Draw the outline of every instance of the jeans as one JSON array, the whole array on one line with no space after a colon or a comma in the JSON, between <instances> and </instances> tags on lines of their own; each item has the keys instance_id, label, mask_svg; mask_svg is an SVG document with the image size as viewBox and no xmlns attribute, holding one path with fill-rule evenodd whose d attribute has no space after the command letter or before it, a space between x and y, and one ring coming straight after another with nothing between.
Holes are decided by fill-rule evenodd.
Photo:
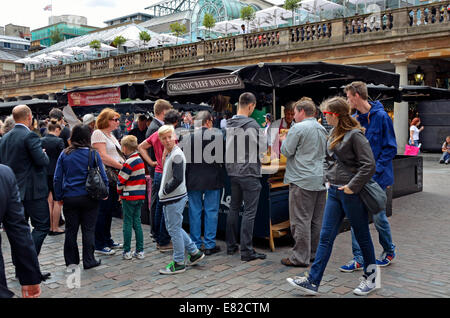
<instances>
[{"instance_id":1,"label":"jeans","mask_svg":"<svg viewBox=\"0 0 450 318\"><path fill-rule=\"evenodd\" d=\"M120 204L118 201L118 196L116 186L109 186L109 195L107 200L101 200L99 206L99 211L96 224L95 231L95 249L100 250L106 247L111 247L114 243L111 234L111 227L113 212L121 209Z\"/></svg>"},{"instance_id":2,"label":"jeans","mask_svg":"<svg viewBox=\"0 0 450 318\"><path fill-rule=\"evenodd\" d=\"M351 224L354 229L356 238L361 247L364 260L364 273L369 276L376 270L371 271L367 270L370 265L375 266L376 262L374 249L369 230L368 219L368 214L366 209L358 194L353 194L349 195L338 189L334 186L330 186L328 193L328 199L326 203L319 244L314 261L309 274L309 281L314 284L320 285L326 266L331 255L334 242L345 215L349 219Z\"/></svg>"},{"instance_id":3,"label":"jeans","mask_svg":"<svg viewBox=\"0 0 450 318\"><path fill-rule=\"evenodd\" d=\"M444 153L443 153L440 159L441 160L445 161L444 162L450 159L450 153L446 152Z\"/></svg>"},{"instance_id":4,"label":"jeans","mask_svg":"<svg viewBox=\"0 0 450 318\"><path fill-rule=\"evenodd\" d=\"M123 251L128 253L131 249L132 230L134 229L135 233L136 243L136 252L141 252L144 250L143 235L141 224L141 209L144 202L143 200L132 201L122 200L123 214L123 238L124 236Z\"/></svg>"},{"instance_id":5,"label":"jeans","mask_svg":"<svg viewBox=\"0 0 450 318\"><path fill-rule=\"evenodd\" d=\"M154 204L155 208L154 219L153 225L154 223L154 237L156 241L160 246L164 246L170 244L170 237L168 232L166 228L165 219L163 212L162 204L159 202L159 198L158 193L160 189L161 184L162 174L155 172L152 187L152 201L153 199L153 189L155 194L154 196L155 198Z\"/></svg>"},{"instance_id":6,"label":"jeans","mask_svg":"<svg viewBox=\"0 0 450 318\"><path fill-rule=\"evenodd\" d=\"M384 253L392 254L395 250L395 246L392 242L392 238L390 225L385 211L382 211L377 214L373 214L373 220L375 227L378 232L379 236L379 242L383 248ZM363 258L361 250L359 245L355 237L354 232L352 227L351 231L352 235L352 248L354 257L353 259L360 264L364 263L363 262Z\"/></svg>"},{"instance_id":7,"label":"jeans","mask_svg":"<svg viewBox=\"0 0 450 318\"><path fill-rule=\"evenodd\" d=\"M170 203L163 206L164 215L166 222L168 231L172 240L173 248L173 260L177 263L184 264L185 258L185 250L190 254L195 254L198 250L194 242L190 238L188 234L183 230L182 225L183 217L183 213L186 203L188 199L187 196L174 203L170 204Z\"/></svg>"},{"instance_id":8,"label":"jeans","mask_svg":"<svg viewBox=\"0 0 450 318\"><path fill-rule=\"evenodd\" d=\"M77 239L78 231L81 224L82 238L82 249L83 267L90 267L96 264L96 261L94 257L95 239L95 228L98 211L99 202L87 196L79 196L77 197L68 197L64 199L65 227L64 257L66 266L68 266L73 264L78 265L80 261Z\"/></svg>"},{"instance_id":9,"label":"jeans","mask_svg":"<svg viewBox=\"0 0 450 318\"><path fill-rule=\"evenodd\" d=\"M41 198L43 199L31 200L27 200L23 201L24 211L25 216L26 220L31 219L31 225L33 226L32 237L35 247L37 255L39 255L42 245L50 229L50 213L47 198Z\"/></svg>"},{"instance_id":10,"label":"jeans","mask_svg":"<svg viewBox=\"0 0 450 318\"><path fill-rule=\"evenodd\" d=\"M242 218L240 232L240 248L241 256L250 256L253 252L253 246L252 242L255 217L257 212L260 193L262 186L259 178L255 177L230 177L231 185L231 203L229 215L227 216L226 235L227 248L230 249L237 247L238 227L239 214L243 201L244 203L244 211Z\"/></svg>"},{"instance_id":11,"label":"jeans","mask_svg":"<svg viewBox=\"0 0 450 318\"><path fill-rule=\"evenodd\" d=\"M218 213L220 202L221 189L216 189L218 190L188 191L189 205L189 213L190 235L191 239L200 250L203 243L201 236L202 214L202 209L204 205L204 245L205 249L213 249L216 245L216 241L215 243L218 220Z\"/></svg>"},{"instance_id":12,"label":"jeans","mask_svg":"<svg viewBox=\"0 0 450 318\"><path fill-rule=\"evenodd\" d=\"M411 145L417 147L419 146L419 140L414 140L412 144L410 139L409 141L409 145Z\"/></svg>"}]
</instances>

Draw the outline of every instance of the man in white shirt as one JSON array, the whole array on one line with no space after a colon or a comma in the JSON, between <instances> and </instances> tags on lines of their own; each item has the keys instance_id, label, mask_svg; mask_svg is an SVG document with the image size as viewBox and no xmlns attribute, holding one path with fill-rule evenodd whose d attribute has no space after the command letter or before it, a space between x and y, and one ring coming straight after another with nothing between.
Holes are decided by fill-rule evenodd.
<instances>
[{"instance_id":1,"label":"man in white shirt","mask_svg":"<svg viewBox=\"0 0 450 318\"><path fill-rule=\"evenodd\" d=\"M241 27L240 34L246 34L249 32L247 32L244 24L242 24Z\"/></svg>"},{"instance_id":2,"label":"man in white shirt","mask_svg":"<svg viewBox=\"0 0 450 318\"><path fill-rule=\"evenodd\" d=\"M284 118L275 121L270 125L269 132L270 141L271 149L271 158L280 158L280 152L281 142L279 137L284 134L282 130L285 129L289 129L295 124L293 120L294 118L294 102L290 100L286 105L284 109Z\"/></svg>"}]
</instances>

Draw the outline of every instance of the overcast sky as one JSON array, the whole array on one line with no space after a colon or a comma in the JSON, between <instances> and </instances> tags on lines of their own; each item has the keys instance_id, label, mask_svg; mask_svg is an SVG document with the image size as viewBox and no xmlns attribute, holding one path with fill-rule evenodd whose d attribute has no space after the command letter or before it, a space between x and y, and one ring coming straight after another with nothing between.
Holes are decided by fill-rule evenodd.
<instances>
[{"instance_id":1,"label":"overcast sky","mask_svg":"<svg viewBox=\"0 0 450 318\"><path fill-rule=\"evenodd\" d=\"M85 16L88 20L88 25L100 27L106 26L103 21L138 12L149 13L145 8L156 3L160 0L66 0L6 0L2 0L2 10L0 10L0 27L10 23L24 26L28 26L33 30L48 25L48 19L52 12L43 10L46 5L53 3L53 15L60 15L67 14Z\"/></svg>"}]
</instances>

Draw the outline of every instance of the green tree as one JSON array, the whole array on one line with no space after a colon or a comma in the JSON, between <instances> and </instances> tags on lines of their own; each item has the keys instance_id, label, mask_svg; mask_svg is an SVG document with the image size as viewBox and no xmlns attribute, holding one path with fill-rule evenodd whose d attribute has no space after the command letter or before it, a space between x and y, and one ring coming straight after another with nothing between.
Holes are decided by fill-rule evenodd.
<instances>
[{"instance_id":1,"label":"green tree","mask_svg":"<svg viewBox=\"0 0 450 318\"><path fill-rule=\"evenodd\" d=\"M170 25L171 32L177 37L179 37L186 33L187 31L186 25L175 22ZM177 43L178 39L177 39L176 44L177 46Z\"/></svg>"},{"instance_id":2,"label":"green tree","mask_svg":"<svg viewBox=\"0 0 450 318\"><path fill-rule=\"evenodd\" d=\"M203 26L209 30L209 39L211 36L211 28L213 28L214 27L216 22L212 14L206 13L204 16L203 22Z\"/></svg>"},{"instance_id":3,"label":"green tree","mask_svg":"<svg viewBox=\"0 0 450 318\"><path fill-rule=\"evenodd\" d=\"M96 51L100 49L101 47L101 42L98 40L94 40L92 41L91 41L89 45L90 47L91 48L96 50Z\"/></svg>"},{"instance_id":4,"label":"green tree","mask_svg":"<svg viewBox=\"0 0 450 318\"><path fill-rule=\"evenodd\" d=\"M56 29L50 32L50 37L51 45L53 45L64 40L64 36L59 28L56 28Z\"/></svg>"},{"instance_id":5,"label":"green tree","mask_svg":"<svg viewBox=\"0 0 450 318\"><path fill-rule=\"evenodd\" d=\"M128 40L122 36L118 36L115 38L114 39L112 43L118 50L119 52L120 47Z\"/></svg>"},{"instance_id":6,"label":"green tree","mask_svg":"<svg viewBox=\"0 0 450 318\"><path fill-rule=\"evenodd\" d=\"M144 44L145 44L151 40L151 36L150 35L147 31L143 31L139 33L139 36L140 40L144 42Z\"/></svg>"},{"instance_id":7,"label":"green tree","mask_svg":"<svg viewBox=\"0 0 450 318\"><path fill-rule=\"evenodd\" d=\"M249 29L249 23L253 20L255 19L255 10L250 6L246 6L241 9L241 16L240 14L241 19L247 22L247 32Z\"/></svg>"},{"instance_id":8,"label":"green tree","mask_svg":"<svg viewBox=\"0 0 450 318\"><path fill-rule=\"evenodd\" d=\"M300 5L301 0L285 0L284 6L284 9L289 10L292 12L292 24L293 26L295 21L294 18L294 12Z\"/></svg>"}]
</instances>

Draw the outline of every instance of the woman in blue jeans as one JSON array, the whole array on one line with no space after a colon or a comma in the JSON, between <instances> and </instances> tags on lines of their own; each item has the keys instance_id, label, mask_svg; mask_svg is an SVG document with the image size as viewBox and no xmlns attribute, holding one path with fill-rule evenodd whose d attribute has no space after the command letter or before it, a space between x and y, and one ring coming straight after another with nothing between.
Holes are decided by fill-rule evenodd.
<instances>
[{"instance_id":1,"label":"woman in blue jeans","mask_svg":"<svg viewBox=\"0 0 450 318\"><path fill-rule=\"evenodd\" d=\"M364 274L360 284L353 292L358 295L366 295L373 291L377 288L376 283L377 270L374 249L370 234L368 222L368 213L358 194L364 186L371 178L375 172L375 162L370 145L364 134L364 130L356 119L352 118L350 114L350 107L345 99L338 97L334 97L324 102L322 106L327 122L334 127L330 134L327 146L327 161L326 178L330 185L323 220L318 249L308 277L296 277L286 279L291 285L298 288L307 294L314 295L318 293L319 286L332 251L334 241L338 233L344 217L349 219L362 252L364 261Z\"/></svg>"}]
</instances>

